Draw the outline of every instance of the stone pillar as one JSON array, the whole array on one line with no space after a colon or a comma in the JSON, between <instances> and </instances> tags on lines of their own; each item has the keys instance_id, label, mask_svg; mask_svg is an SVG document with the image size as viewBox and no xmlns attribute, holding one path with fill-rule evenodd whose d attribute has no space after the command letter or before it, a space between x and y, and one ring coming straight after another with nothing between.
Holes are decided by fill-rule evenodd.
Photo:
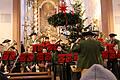
<instances>
[{"instance_id":1,"label":"stone pillar","mask_svg":"<svg viewBox=\"0 0 120 80\"><path fill-rule=\"evenodd\" d=\"M112 0L101 0L101 12L102 16L101 14L102 18L102 31L106 36L107 38L109 34L109 33L114 32L113 18L113 10L112 6L113 8L112 4Z\"/></svg>"},{"instance_id":2,"label":"stone pillar","mask_svg":"<svg viewBox=\"0 0 120 80\"><path fill-rule=\"evenodd\" d=\"M13 41L14 39L17 43L17 46L15 47L19 50L17 51L20 51L20 0L13 0Z\"/></svg>"}]
</instances>

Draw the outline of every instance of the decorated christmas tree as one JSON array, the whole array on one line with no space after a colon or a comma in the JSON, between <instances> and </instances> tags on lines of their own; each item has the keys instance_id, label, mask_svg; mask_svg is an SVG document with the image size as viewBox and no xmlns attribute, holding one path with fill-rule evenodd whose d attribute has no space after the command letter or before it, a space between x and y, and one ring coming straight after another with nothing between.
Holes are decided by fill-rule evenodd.
<instances>
[{"instance_id":1,"label":"decorated christmas tree","mask_svg":"<svg viewBox=\"0 0 120 80\"><path fill-rule=\"evenodd\" d=\"M74 13L78 15L79 19L78 17L78 23L74 25L70 25L68 28L68 30L70 33L69 37L68 35L68 40L71 42L75 42L77 39L81 37L81 32L83 31L84 27L84 23L87 18L83 18L85 10L83 10L83 7L81 2L80 1L76 1L74 5L73 3Z\"/></svg>"}]
</instances>

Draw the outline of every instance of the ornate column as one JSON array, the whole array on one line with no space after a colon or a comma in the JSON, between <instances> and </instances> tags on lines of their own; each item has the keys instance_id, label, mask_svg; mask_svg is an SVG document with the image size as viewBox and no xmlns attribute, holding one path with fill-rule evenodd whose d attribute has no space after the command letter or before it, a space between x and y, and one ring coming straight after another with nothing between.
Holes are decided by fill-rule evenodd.
<instances>
[{"instance_id":1,"label":"ornate column","mask_svg":"<svg viewBox=\"0 0 120 80\"><path fill-rule=\"evenodd\" d=\"M14 39L17 43L17 46L15 47L19 50L17 51L20 51L20 0L13 0L13 41Z\"/></svg>"},{"instance_id":2,"label":"ornate column","mask_svg":"<svg viewBox=\"0 0 120 80\"><path fill-rule=\"evenodd\" d=\"M33 11L34 12L33 15L34 29L35 30L33 31L38 32L38 1L36 0L34 0Z\"/></svg>"},{"instance_id":3,"label":"ornate column","mask_svg":"<svg viewBox=\"0 0 120 80\"><path fill-rule=\"evenodd\" d=\"M108 38L108 34L111 32L114 32L113 17L113 11L112 4L112 0L101 0L101 7L102 21L102 31Z\"/></svg>"}]
</instances>

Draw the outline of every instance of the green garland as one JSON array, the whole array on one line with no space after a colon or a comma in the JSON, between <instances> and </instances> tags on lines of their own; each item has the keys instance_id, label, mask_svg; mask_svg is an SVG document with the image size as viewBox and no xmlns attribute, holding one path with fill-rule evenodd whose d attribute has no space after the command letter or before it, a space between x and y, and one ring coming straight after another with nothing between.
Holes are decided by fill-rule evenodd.
<instances>
[{"instance_id":1,"label":"green garland","mask_svg":"<svg viewBox=\"0 0 120 80\"><path fill-rule=\"evenodd\" d=\"M64 13L60 12L57 14L55 14L48 18L48 23L53 26L59 26L70 25L74 25L78 23L80 21L78 20L82 20L79 18L79 14L74 13L73 15L70 11L70 13Z\"/></svg>"}]
</instances>

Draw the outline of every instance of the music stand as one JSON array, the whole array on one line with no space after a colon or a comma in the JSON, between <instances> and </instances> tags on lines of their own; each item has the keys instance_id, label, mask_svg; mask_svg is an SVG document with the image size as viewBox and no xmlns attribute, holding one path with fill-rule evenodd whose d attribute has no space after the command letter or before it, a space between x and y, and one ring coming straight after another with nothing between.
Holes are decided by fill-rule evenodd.
<instances>
[{"instance_id":1,"label":"music stand","mask_svg":"<svg viewBox=\"0 0 120 80\"><path fill-rule=\"evenodd\" d=\"M38 53L36 58L38 58L35 60L40 61L46 61L51 62L51 57L52 59L51 53L47 52L49 53Z\"/></svg>"},{"instance_id":2,"label":"music stand","mask_svg":"<svg viewBox=\"0 0 120 80\"><path fill-rule=\"evenodd\" d=\"M65 61L65 56L67 55L63 54L58 54L58 63L64 63Z\"/></svg>"},{"instance_id":3,"label":"music stand","mask_svg":"<svg viewBox=\"0 0 120 80\"><path fill-rule=\"evenodd\" d=\"M33 53L38 52L42 52L42 48L41 44L32 44L33 48Z\"/></svg>"},{"instance_id":4,"label":"music stand","mask_svg":"<svg viewBox=\"0 0 120 80\"><path fill-rule=\"evenodd\" d=\"M66 54L65 61L67 63L72 62L72 54Z\"/></svg>"},{"instance_id":5,"label":"music stand","mask_svg":"<svg viewBox=\"0 0 120 80\"><path fill-rule=\"evenodd\" d=\"M72 62L72 54L58 54L58 63L67 63Z\"/></svg>"},{"instance_id":6,"label":"music stand","mask_svg":"<svg viewBox=\"0 0 120 80\"><path fill-rule=\"evenodd\" d=\"M16 53L13 51L4 51L3 55L2 56L2 60L7 60L5 61L14 60L16 59Z\"/></svg>"},{"instance_id":7,"label":"music stand","mask_svg":"<svg viewBox=\"0 0 120 80\"><path fill-rule=\"evenodd\" d=\"M43 53L45 58L45 61L51 62L52 57L51 54L52 53Z\"/></svg>"},{"instance_id":8,"label":"music stand","mask_svg":"<svg viewBox=\"0 0 120 80\"><path fill-rule=\"evenodd\" d=\"M32 62L34 58L34 54L32 53L21 53L19 58L18 61L21 62L27 62L25 63L29 62Z\"/></svg>"},{"instance_id":9,"label":"music stand","mask_svg":"<svg viewBox=\"0 0 120 80\"><path fill-rule=\"evenodd\" d=\"M49 51L57 50L57 44L49 44L47 47Z\"/></svg>"},{"instance_id":10,"label":"music stand","mask_svg":"<svg viewBox=\"0 0 120 80\"><path fill-rule=\"evenodd\" d=\"M35 60L40 61L44 61L45 59L44 58L44 54L40 52L41 53L38 53L36 58L38 58Z\"/></svg>"}]
</instances>

